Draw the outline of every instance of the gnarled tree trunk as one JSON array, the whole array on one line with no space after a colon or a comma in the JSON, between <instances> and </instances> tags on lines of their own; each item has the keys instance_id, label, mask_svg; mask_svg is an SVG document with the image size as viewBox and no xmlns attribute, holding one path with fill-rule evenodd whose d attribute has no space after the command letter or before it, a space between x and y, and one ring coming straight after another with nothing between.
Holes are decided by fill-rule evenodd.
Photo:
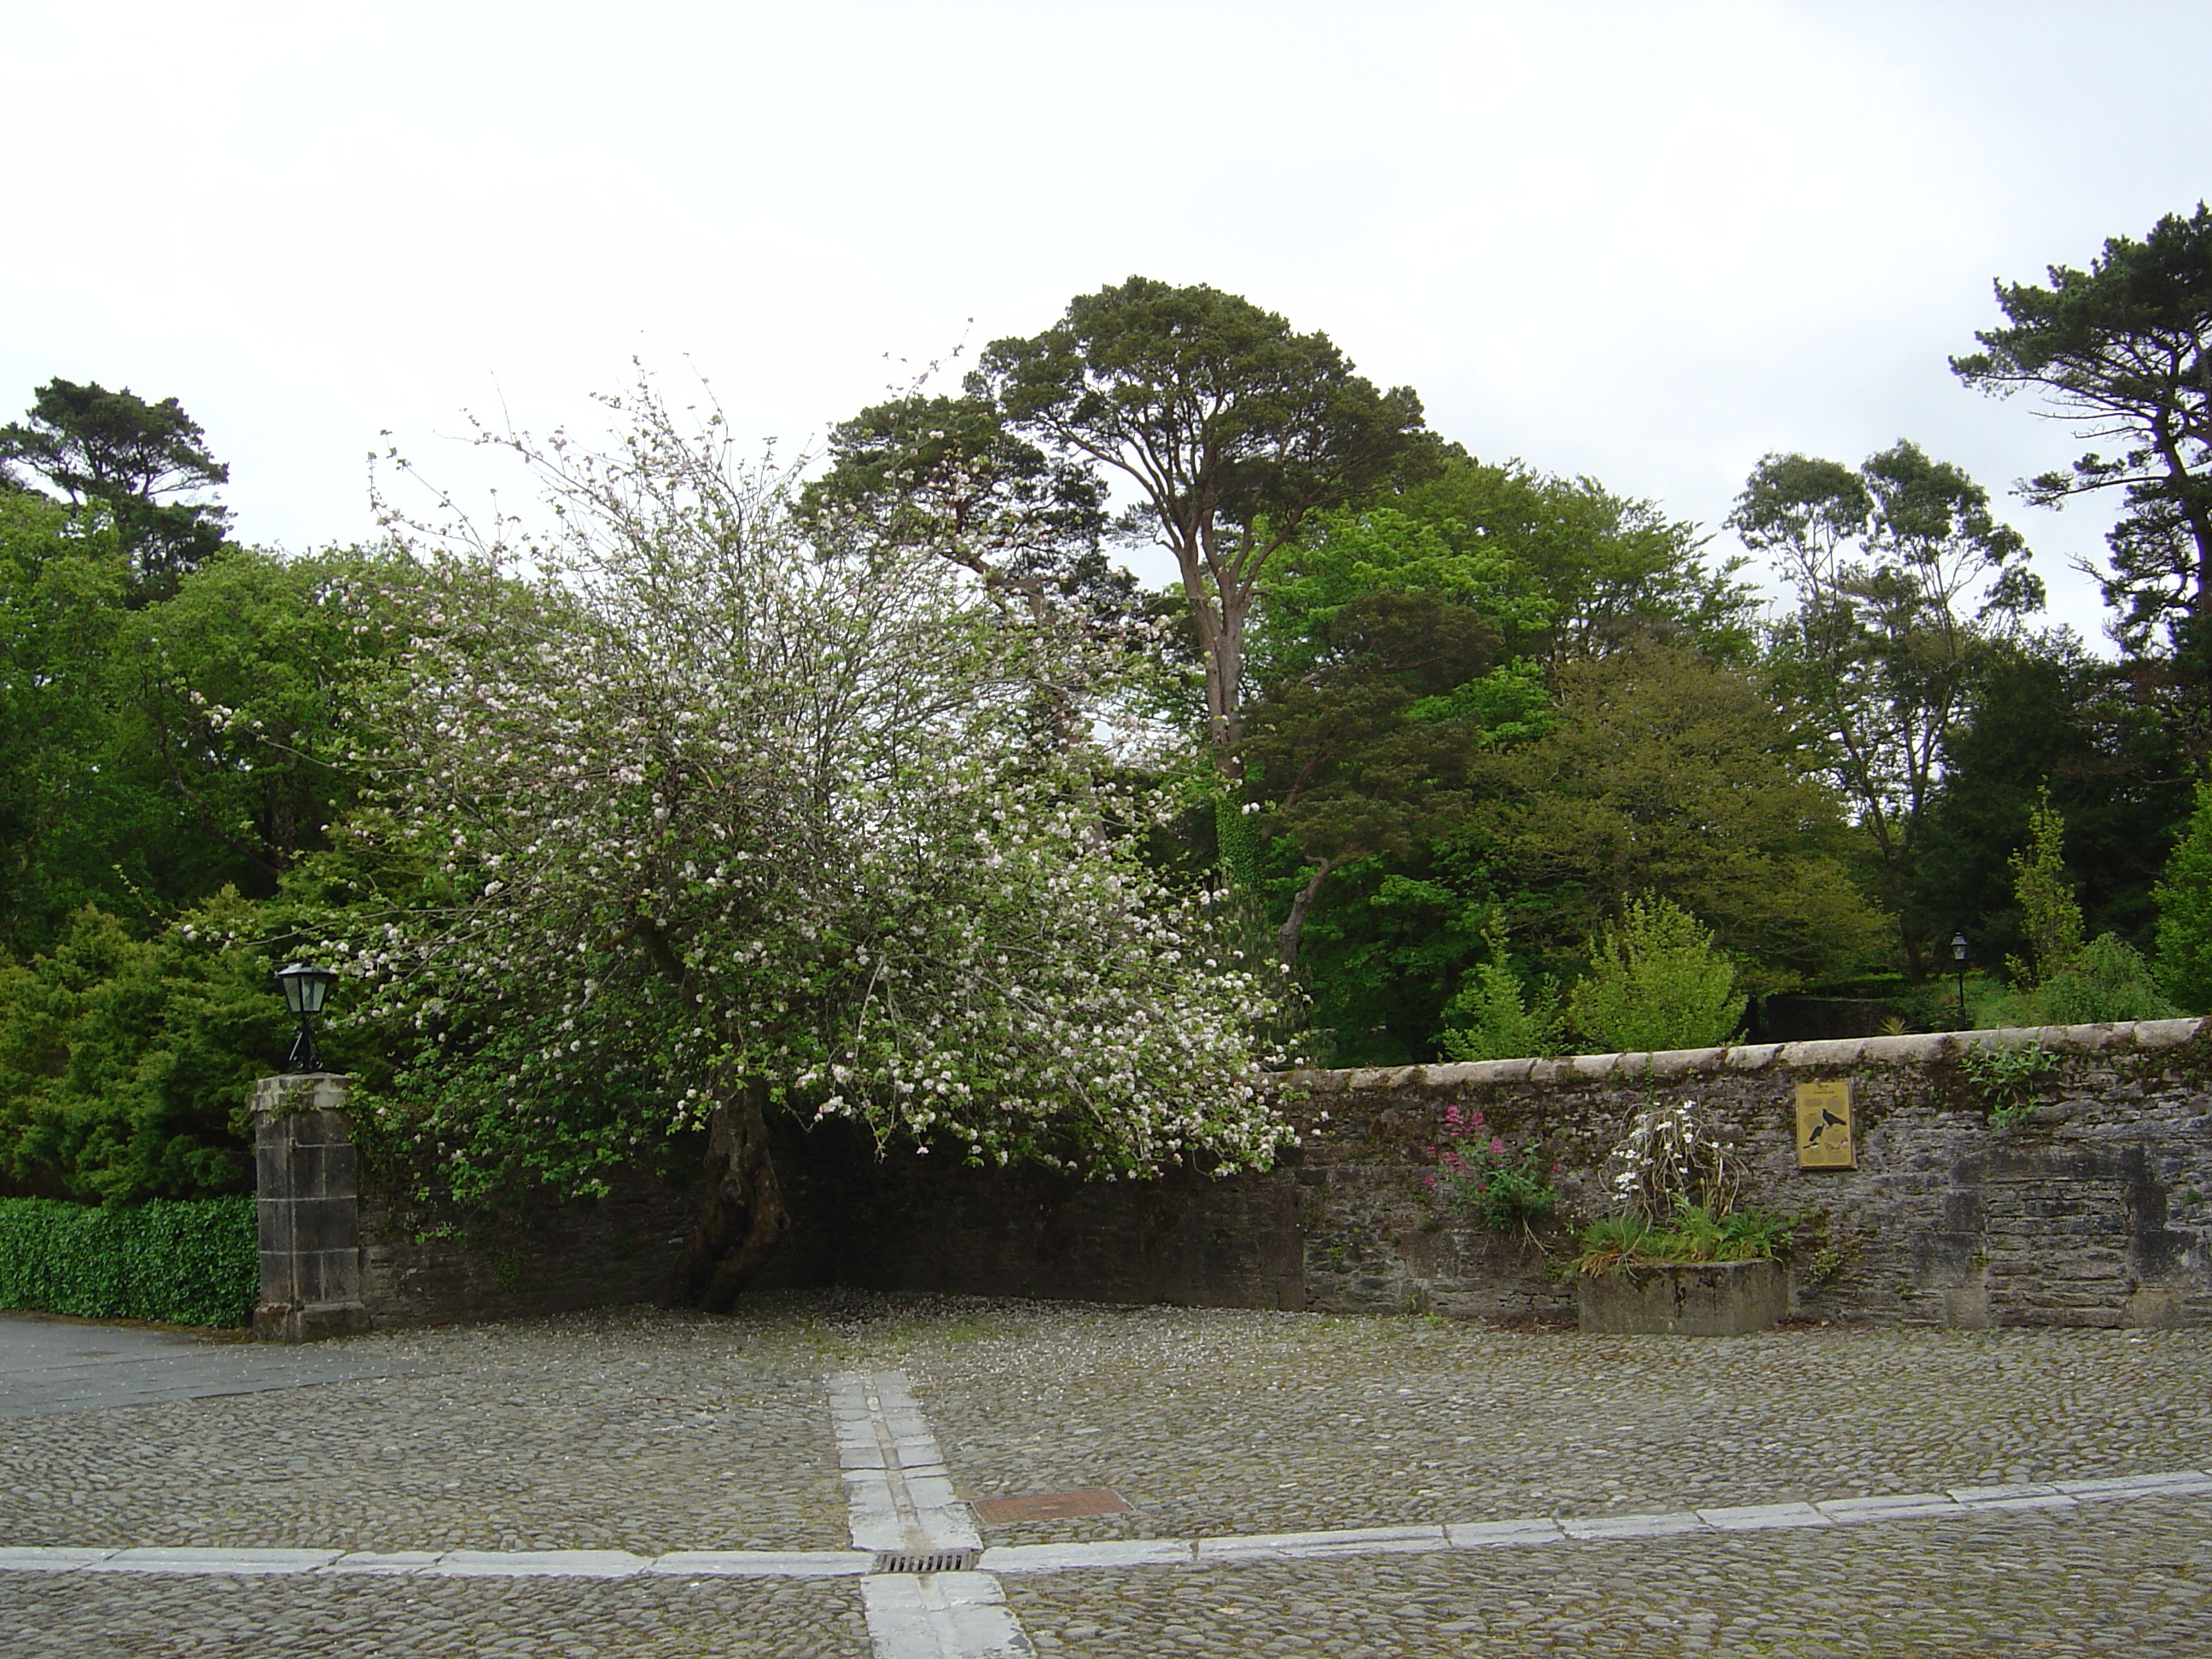
<instances>
[{"instance_id":1,"label":"gnarled tree trunk","mask_svg":"<svg viewBox=\"0 0 2212 1659\"><path fill-rule=\"evenodd\" d=\"M775 1251L790 1225L769 1141L766 1084L755 1080L748 1082L713 1111L706 1163L707 1196L703 1213L689 1239L678 1285L684 1298L710 1312L726 1312Z\"/></svg>"}]
</instances>

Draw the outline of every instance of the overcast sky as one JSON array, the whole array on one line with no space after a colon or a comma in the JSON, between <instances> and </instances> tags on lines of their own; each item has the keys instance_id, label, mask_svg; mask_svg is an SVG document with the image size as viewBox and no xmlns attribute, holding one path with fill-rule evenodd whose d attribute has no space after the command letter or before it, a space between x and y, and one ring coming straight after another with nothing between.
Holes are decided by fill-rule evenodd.
<instances>
[{"instance_id":1,"label":"overcast sky","mask_svg":"<svg viewBox=\"0 0 2212 1659\"><path fill-rule=\"evenodd\" d=\"M2169 3L955 3L656 4L121 4L17 0L0 48L0 133L16 180L0 279L0 414L55 375L180 398L229 464L240 537L296 550L368 535L365 457L384 429L430 474L471 488L484 477L457 442L466 411L590 428L592 392L620 389L635 356L670 380L703 372L742 432L801 445L933 356L1049 325L1070 296L1135 274L1226 288L1334 338L1375 380L1417 387L1435 427L1484 457L1580 474L1715 527L1760 453L1792 449L1853 461L1907 435L1997 491L2074 453L2063 428L1959 387L1945 362L1995 319L1991 279L2033 279L2212 193L2212 4ZM2069 558L2100 552L2103 517L2006 503L2055 592L2054 613L2095 635L2101 612Z\"/></svg>"}]
</instances>

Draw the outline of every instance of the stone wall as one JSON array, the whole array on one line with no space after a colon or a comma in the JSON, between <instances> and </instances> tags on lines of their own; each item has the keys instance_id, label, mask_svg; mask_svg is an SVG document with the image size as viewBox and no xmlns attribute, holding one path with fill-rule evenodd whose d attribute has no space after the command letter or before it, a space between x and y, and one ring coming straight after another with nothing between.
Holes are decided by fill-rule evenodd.
<instances>
[{"instance_id":1,"label":"stone wall","mask_svg":"<svg viewBox=\"0 0 2212 1659\"><path fill-rule=\"evenodd\" d=\"M1417 1305L1495 1315L1558 1297L1534 1271L1470 1247L1463 1229L1439 1221L1418 1175L1446 1104L1480 1108L1499 1133L1538 1137L1555 1163L1568 1210L1583 1217L1605 1211L1599 1178L1607 1149L1646 1104L1692 1100L1740 1155L1747 1201L1809 1218L1796 1294L1800 1311L1820 1318L1961 1326L2212 1323L2212 1025L2177 1019L2137 1024L1859 1039L1700 1051L1305 1074L1293 1080L1306 1141L1297 1175L1317 1193L1308 1210L1308 1305L1338 1307ZM1830 1078L1852 1081L1858 1155L1853 1170L1800 1170L1796 1148L1795 1085ZM2025 1122L1997 1128L1960 1058L1968 1044L2014 1048L2039 1042L2057 1059Z\"/></svg>"},{"instance_id":2,"label":"stone wall","mask_svg":"<svg viewBox=\"0 0 2212 1659\"><path fill-rule=\"evenodd\" d=\"M459 1322L669 1298L677 1261L699 1209L696 1185L634 1170L617 1180L606 1197L488 1209L417 1201L407 1190L412 1183L379 1173L362 1158L351 1132L348 1077L316 1073L263 1079L253 1091L261 1291L252 1323L264 1340L297 1341L379 1327Z\"/></svg>"},{"instance_id":3,"label":"stone wall","mask_svg":"<svg viewBox=\"0 0 2212 1659\"><path fill-rule=\"evenodd\" d=\"M621 1178L605 1197L489 1209L420 1203L368 1180L361 1200L361 1298L377 1327L445 1323L556 1313L592 1306L669 1301L678 1261L700 1207L695 1187L636 1173Z\"/></svg>"},{"instance_id":4,"label":"stone wall","mask_svg":"<svg viewBox=\"0 0 2212 1659\"><path fill-rule=\"evenodd\" d=\"M1286 1074L1279 1094L1301 1140L1269 1173L1213 1181L1184 1170L1150 1182L1078 1183L1035 1171L981 1170L908 1149L879 1159L848 1127L787 1133L779 1157L798 1224L760 1282L1343 1311L1424 1310L1510 1320L1569 1312L1573 1288L1555 1267L1565 1236L1503 1237L1466 1224L1425 1184L1447 1106L1479 1109L1516 1148L1532 1137L1555 1164L1568 1217L1603 1213L1601 1173L1609 1151L1639 1109L1692 1100L1738 1153L1747 1201L1804 1217L1795 1294L1799 1312L1819 1318L1964 1326L2212 1324L2212 1020L1847 1040L1672 1053ZM366 1180L360 1200L360 1301L377 1325L465 1320L665 1297L696 1207L690 1186L637 1176L605 1200L506 1213L414 1208ZM1793 1114L1797 1084L1843 1078L1852 1082L1857 1158L1853 1170L1800 1170ZM2039 1044L2057 1059L2023 1122L1997 1127L1960 1057L1967 1048Z\"/></svg>"},{"instance_id":5,"label":"stone wall","mask_svg":"<svg viewBox=\"0 0 2212 1659\"><path fill-rule=\"evenodd\" d=\"M1633 1115L1648 1104L1692 1100L1739 1153L1747 1201L1807 1217L1797 1277L1798 1310L1816 1318L1916 1323L2106 1325L2212 1322L2212 1030L2185 1019L2131 1025L1847 1040L1668 1053L1290 1074L1281 1091L1302 1144L1268 1175L1084 1186L1032 1174L964 1170L906 1152L874 1164L853 1145L813 1139L787 1149L804 1222L770 1275L774 1282L1356 1311L1422 1310L1505 1319L1565 1314L1573 1290L1552 1265L1562 1237L1502 1237L1464 1223L1425 1183L1447 1105L1478 1109L1516 1147L1534 1136L1557 1164L1567 1213L1583 1218L1605 1212L1599 1171ZM2059 1060L2027 1121L1996 1128L1959 1059L1967 1044L2015 1048L2039 1042ZM1858 1153L1855 1170L1804 1170L1796 1164L1795 1085L1832 1078L1852 1080Z\"/></svg>"},{"instance_id":6,"label":"stone wall","mask_svg":"<svg viewBox=\"0 0 2212 1659\"><path fill-rule=\"evenodd\" d=\"M1296 1188L1285 1172L1219 1182L1178 1170L1155 1181L1082 1182L1034 1169L972 1169L938 1154L901 1149L877 1160L866 1136L828 1123L777 1147L795 1231L758 1281L762 1286L826 1285L1127 1302L1297 1309L1304 1304L1303 1230Z\"/></svg>"}]
</instances>

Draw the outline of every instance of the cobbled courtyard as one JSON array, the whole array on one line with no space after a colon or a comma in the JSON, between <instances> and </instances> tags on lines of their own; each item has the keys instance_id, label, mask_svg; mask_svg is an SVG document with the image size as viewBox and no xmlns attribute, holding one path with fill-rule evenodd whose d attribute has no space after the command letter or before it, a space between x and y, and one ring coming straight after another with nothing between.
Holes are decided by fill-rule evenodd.
<instances>
[{"instance_id":1,"label":"cobbled courtyard","mask_svg":"<svg viewBox=\"0 0 2212 1659\"><path fill-rule=\"evenodd\" d=\"M1606 1338L1433 1321L826 1293L757 1296L728 1319L633 1309L489 1327L380 1334L313 1350L313 1366L196 1398L37 1400L0 1419L0 1648L21 1655L854 1656L1033 1650L1042 1655L1632 1656L2212 1655L2212 1337L2204 1333L1800 1328L1735 1340ZM903 1456L883 1514L964 1527L979 1501L1109 1490L1126 1510L978 1526L975 1571L921 1577L868 1573L863 1494ZM901 1611L896 1585L968 1585L979 1614ZM104 1327L7 1318L16 1335L97 1352ZM314 1552L301 1558L130 1557L125 1551ZM233 1367L288 1363L267 1349L229 1351Z\"/></svg>"}]
</instances>

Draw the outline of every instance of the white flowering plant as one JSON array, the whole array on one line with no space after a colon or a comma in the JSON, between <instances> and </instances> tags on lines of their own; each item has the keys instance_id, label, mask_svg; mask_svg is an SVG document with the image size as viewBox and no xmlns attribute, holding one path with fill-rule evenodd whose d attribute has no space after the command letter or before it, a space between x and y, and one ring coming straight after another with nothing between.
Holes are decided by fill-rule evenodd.
<instances>
[{"instance_id":1,"label":"white flowering plant","mask_svg":"<svg viewBox=\"0 0 2212 1659\"><path fill-rule=\"evenodd\" d=\"M1622 1211L1656 1223L1664 1222L1686 1205L1696 1205L1723 1215L1732 1206L1741 1180L1728 1149L1705 1121L1695 1102L1684 1100L1668 1104L1655 1104L1638 1112L1608 1159L1604 1177L1611 1197Z\"/></svg>"},{"instance_id":2,"label":"white flowering plant","mask_svg":"<svg viewBox=\"0 0 2212 1659\"><path fill-rule=\"evenodd\" d=\"M1796 1219L1754 1206L1738 1205L1742 1176L1730 1150L1706 1123L1693 1101L1650 1106L1638 1113L1608 1160L1604 1179L1620 1212L1592 1222L1581 1230L1577 1270L1593 1275L1655 1262L1729 1261L1767 1258L1790 1247Z\"/></svg>"},{"instance_id":3,"label":"white flowering plant","mask_svg":"<svg viewBox=\"0 0 2212 1659\"><path fill-rule=\"evenodd\" d=\"M356 820L356 850L412 876L408 903L350 908L335 934L370 988L363 1018L412 1033L415 1050L383 1107L465 1187L515 1165L578 1189L677 1130L708 1128L720 1178L693 1286L708 1305L727 1302L787 1224L764 1114L854 1119L874 1136L996 1165L1024 1159L1086 1176L1132 1177L1185 1158L1223 1172L1265 1166L1289 1134L1255 1085L1277 986L1217 942L1210 892L1170 890L1139 858L1135 838L1172 805L1115 775L1089 730L1070 740L1068 699L1109 706L1121 653L1032 609L1004 607L957 562L797 520L787 472L734 465L717 415L685 426L648 389L616 405L629 425L612 453L501 435L544 484L555 529L541 540L442 533L423 549L434 576L379 804Z\"/></svg>"}]
</instances>

